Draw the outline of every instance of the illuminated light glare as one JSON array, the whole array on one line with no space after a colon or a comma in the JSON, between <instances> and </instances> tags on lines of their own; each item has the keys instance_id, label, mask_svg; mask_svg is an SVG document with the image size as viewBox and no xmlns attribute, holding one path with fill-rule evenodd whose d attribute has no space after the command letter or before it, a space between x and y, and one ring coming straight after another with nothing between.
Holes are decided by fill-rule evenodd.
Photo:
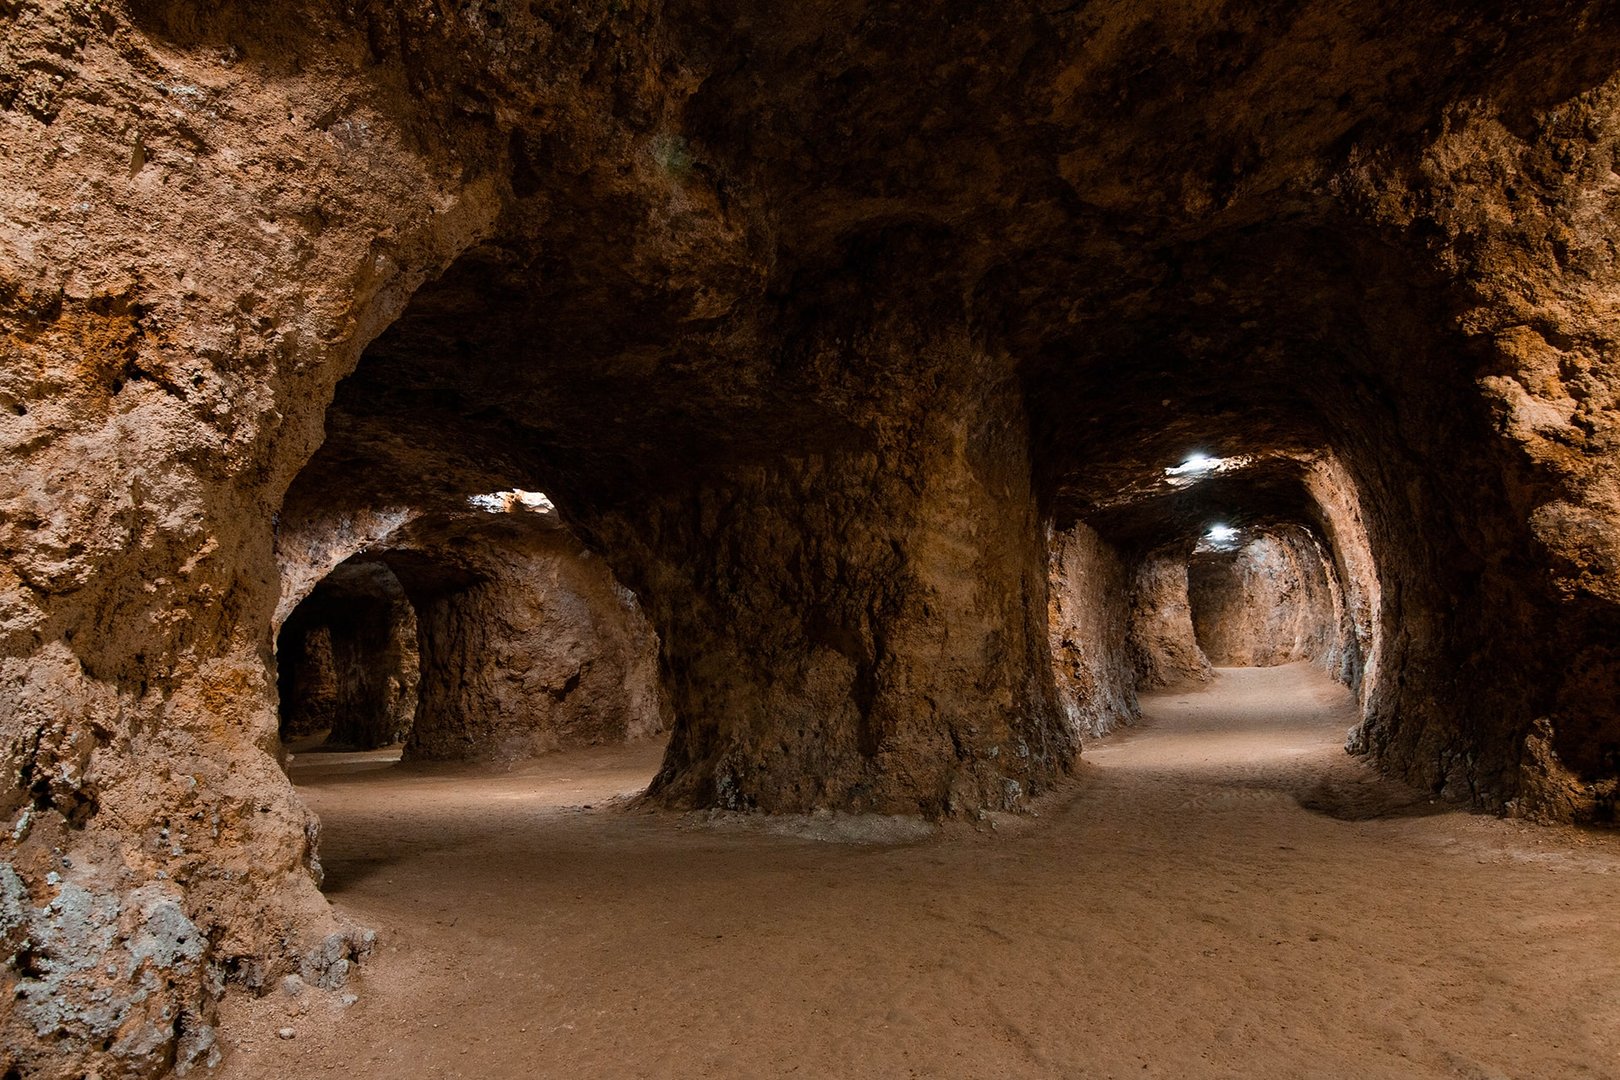
<instances>
[{"instance_id":1,"label":"illuminated light glare","mask_svg":"<svg viewBox=\"0 0 1620 1080\"><path fill-rule=\"evenodd\" d=\"M512 490L469 496L468 501L473 508L492 513L508 513L522 511L542 513L555 509L554 503L543 493L512 489Z\"/></svg>"},{"instance_id":2,"label":"illuminated light glare","mask_svg":"<svg viewBox=\"0 0 1620 1080\"><path fill-rule=\"evenodd\" d=\"M1186 459L1181 465L1165 469L1166 475L1174 477L1193 475L1197 475L1221 469L1226 464L1226 459L1211 457L1198 454L1194 454Z\"/></svg>"},{"instance_id":3,"label":"illuminated light glare","mask_svg":"<svg viewBox=\"0 0 1620 1080\"><path fill-rule=\"evenodd\" d=\"M1199 452L1190 455L1179 465L1164 469L1164 482L1172 488L1182 488L1190 486L1214 475L1240 470L1252 464L1256 459L1251 455L1241 455L1229 457L1214 457Z\"/></svg>"},{"instance_id":4,"label":"illuminated light glare","mask_svg":"<svg viewBox=\"0 0 1620 1080\"><path fill-rule=\"evenodd\" d=\"M1237 529L1224 525L1216 525L1211 527L1205 538L1216 543L1229 542L1237 536Z\"/></svg>"}]
</instances>

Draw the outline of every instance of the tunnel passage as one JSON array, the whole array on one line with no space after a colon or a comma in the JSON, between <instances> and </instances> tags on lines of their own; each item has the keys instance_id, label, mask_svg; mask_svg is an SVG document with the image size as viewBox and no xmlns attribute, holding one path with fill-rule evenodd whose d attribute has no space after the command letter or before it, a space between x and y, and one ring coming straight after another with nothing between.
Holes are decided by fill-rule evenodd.
<instances>
[{"instance_id":1,"label":"tunnel passage","mask_svg":"<svg viewBox=\"0 0 1620 1080\"><path fill-rule=\"evenodd\" d=\"M337 567L318 584L283 623L277 639L277 685L280 703L280 733L283 743L321 735L330 748L370 750L400 742L410 730L416 710L418 674L417 617L397 577L383 563L351 560Z\"/></svg>"},{"instance_id":2,"label":"tunnel passage","mask_svg":"<svg viewBox=\"0 0 1620 1080\"><path fill-rule=\"evenodd\" d=\"M1381 708L1377 679L1382 639L1381 578L1366 531L1359 488L1333 451L1239 452L1220 458L1197 455L1159 468L1159 478L1091 513L1088 518L1104 547L1125 567L1125 648L1138 689L1149 690L1208 682L1215 666L1271 665L1309 659L1356 692L1365 721Z\"/></svg>"},{"instance_id":3,"label":"tunnel passage","mask_svg":"<svg viewBox=\"0 0 1620 1080\"><path fill-rule=\"evenodd\" d=\"M1331 563L1303 525L1285 525L1266 528L1251 536L1236 535L1204 542L1193 552L1188 570L1188 596L1197 644L1211 664L1218 667L1274 666L1309 659L1332 671L1336 668L1340 614L1340 591L1331 573Z\"/></svg>"},{"instance_id":4,"label":"tunnel passage","mask_svg":"<svg viewBox=\"0 0 1620 1080\"><path fill-rule=\"evenodd\" d=\"M462 511L468 495L518 488L553 493L582 545L611 564L663 641L658 674L676 726L656 796L668 805L954 814L1016 808L1071 775L1086 708L1053 675L1047 529L1093 528L1141 591L1173 600L1178 584L1147 565L1217 521L1313 525L1345 572L1346 675L1362 694L1361 748L1388 771L1474 806L1567 820L1611 814L1620 784L1620 575L1615 280L1620 21L1600 4L1297 3L1230 7L1231 33L1186 5L954 5L950 18L918 19L906 5L698 3L439 5L175 3L25 5L11 50L30 81L6 113L8 183L0 392L6 449L0 740L13 778L3 794L29 898L5 934L47 940L58 852L120 928L105 947L71 946L84 972L129 971L140 910L184 911L208 946L139 988L134 974L43 988L37 999L124 1003L111 1025L66 1037L87 1074L104 1040L134 1031L141 1071L204 1053L214 971L262 982L321 955L336 917L312 901L312 822L277 770L273 674L277 545L298 520L299 486L337 521ZM1216 476L1196 485L1234 498L1130 528L1191 451L1227 458L1331 452L1345 478L1343 513L1243 501ZM41 1059L53 1022L19 1005L2 1041ZM1083 641L1066 656L1070 687L1108 678L1109 658ZM218 835L170 849L152 842L169 821L219 820ZM139 144L105 116L141 116Z\"/></svg>"},{"instance_id":5,"label":"tunnel passage","mask_svg":"<svg viewBox=\"0 0 1620 1080\"><path fill-rule=\"evenodd\" d=\"M1433 64L1412 62L1457 35L1418 21L1420 44L1363 34L1349 69L1289 19L1254 32L1286 46L1299 71L1333 67L1338 88L1269 82L1248 64L1228 70L1193 48L1209 98L1138 85L1126 129L1098 122L1131 81L1125 57L1065 53L1058 39L1003 12L910 34L887 18L800 28L825 51L746 31L737 63L670 100L653 93L630 128L594 129L582 145L618 147L621 167L581 172L555 153L555 135L517 122L493 138L500 211L424 277L335 392L319 471L362 480L359 505L434 505L510 483L552 492L577 534L636 594L663 641L661 676L676 728L655 795L673 805L794 810L832 807L946 814L1017 805L1071 773L1079 730L1130 708L1122 695L1085 705L1053 675L1046 526L1094 520L1197 447L1231 456L1332 451L1358 488L1391 603L1365 619L1402 625L1382 646L1412 672L1491 664L1442 613L1469 579L1528 559L1522 511L1498 497L1515 458L1462 453L1495 438L1474 377L1448 358L1489 351L1455 316L1469 295L1412 221L1453 205L1380 200L1344 155L1358 138L1411 162L1460 84L1479 102L1528 94L1550 105L1588 88L1597 44L1504 52L1475 43ZM1538 682L1466 679L1425 689L1365 675L1369 750L1395 769L1460 792L1511 790ZM1049 115L1085 154L982 108L972 63L942 71L965 105L942 172L911 141L939 121L896 71L936 55L976 56L989 41L1028 62L988 79L1012 116ZM1189 613L1164 634L1127 631L1127 651L1166 680L1203 674ZM1539 619L1532 587L1501 573L1472 621ZM1170 614L1182 584L1116 544L1135 590ZM1473 731L1431 703L1479 691L1514 730ZM1060 668L1076 686L1110 668L1096 643ZM1424 118L1391 108L1361 80L1408 86ZM649 50L705 34L700 19L639 43ZM1190 157L1159 140L1163 116L1175 116ZM1479 513L1457 504L1454 489L1481 493ZM497 116L544 115L503 104ZM761 66L795 77L761 82Z\"/></svg>"},{"instance_id":6,"label":"tunnel passage","mask_svg":"<svg viewBox=\"0 0 1620 1080\"><path fill-rule=\"evenodd\" d=\"M280 543L285 605L291 605L324 564L346 559L294 607L281 633L282 641L304 643L301 651L285 653L280 677L294 689L320 684L330 646L339 636L326 612L364 622L371 609L354 601L355 585L338 594L332 582L386 582L393 602L409 613L410 723L396 728L406 760L511 763L563 748L617 743L658 735L667 729L664 700L656 679L658 642L632 594L617 582L604 561L581 546L543 494L513 489L469 495L455 510L356 515L324 503L318 489L296 486ZM304 712L334 708L329 694L304 693L315 701ZM367 749L382 742L352 740L344 745Z\"/></svg>"},{"instance_id":7,"label":"tunnel passage","mask_svg":"<svg viewBox=\"0 0 1620 1080\"><path fill-rule=\"evenodd\" d=\"M657 672L675 729L651 797L670 804L794 811L827 806L940 815L1019 806L1072 769L1076 743L1060 712L1048 651L1045 528L1032 494L1027 434L1012 358L973 338L953 285L923 271L940 236L923 222L863 231L833 244L792 309L770 317L795 323L790 342L760 353L706 322L688 327L690 298L626 296L632 305L610 321L592 317L601 283L569 264L538 275L519 235L474 247L420 291L339 387L327 419L327 440L290 492L288 516L361 518L396 505L445 516L475 493L517 486L548 492L570 531L630 589L661 640ZM489 705L506 679L485 679L477 626L452 609L480 603L473 589L453 601L422 599L423 703L411 752L466 744L460 735L430 741L440 686L468 688ZM940 321L917 318L903 307L925 293L956 313ZM582 699L566 682L545 682L527 696ZM761 378L736 379L722 360L770 368ZM432 658L442 638L469 659L442 665ZM472 540L456 550L475 574L500 574L478 564ZM492 718L500 707L456 708L446 713ZM441 682L433 672L458 666L465 676Z\"/></svg>"},{"instance_id":8,"label":"tunnel passage","mask_svg":"<svg viewBox=\"0 0 1620 1080\"><path fill-rule=\"evenodd\" d=\"M1359 492L1339 458L1329 450L1284 452L1258 449L1219 457L1197 452L1159 464L1156 475L1052 535L1049 582L1050 638L1059 696L1071 726L1081 736L1099 735L1138 716L1137 693L1204 684L1223 666L1266 666L1310 660L1355 690L1363 704L1377 698L1368 676L1377 672L1379 579L1364 527Z\"/></svg>"}]
</instances>

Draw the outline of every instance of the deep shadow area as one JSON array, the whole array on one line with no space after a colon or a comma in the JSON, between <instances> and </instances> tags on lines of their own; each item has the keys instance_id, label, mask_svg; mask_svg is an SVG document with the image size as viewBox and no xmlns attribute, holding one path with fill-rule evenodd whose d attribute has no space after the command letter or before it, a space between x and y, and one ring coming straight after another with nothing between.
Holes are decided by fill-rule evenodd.
<instances>
[{"instance_id":1,"label":"deep shadow area","mask_svg":"<svg viewBox=\"0 0 1620 1080\"><path fill-rule=\"evenodd\" d=\"M333 750L371 750L401 741L411 729L417 703L419 656L416 614L398 579L386 566L375 561L349 560L329 573L292 612L278 632L277 663L280 739L317 743Z\"/></svg>"}]
</instances>

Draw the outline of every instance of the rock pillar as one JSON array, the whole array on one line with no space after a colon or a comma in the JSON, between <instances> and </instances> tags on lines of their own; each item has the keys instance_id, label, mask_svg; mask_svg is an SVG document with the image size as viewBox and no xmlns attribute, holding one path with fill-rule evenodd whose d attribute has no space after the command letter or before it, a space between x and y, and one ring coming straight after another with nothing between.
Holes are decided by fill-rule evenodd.
<instances>
[{"instance_id":1,"label":"rock pillar","mask_svg":"<svg viewBox=\"0 0 1620 1080\"><path fill-rule=\"evenodd\" d=\"M665 684L678 725L652 797L669 804L789 812L819 809L945 815L1015 807L1068 770L1077 746L1056 702L1046 625L1047 552L1031 489L1027 428L1018 383L959 339L917 349L910 370L871 371L873 354L851 363L865 379L859 391L886 399L831 449L731 468L694 480L689 490L601 525L605 547L624 555L663 639Z\"/></svg>"}]
</instances>

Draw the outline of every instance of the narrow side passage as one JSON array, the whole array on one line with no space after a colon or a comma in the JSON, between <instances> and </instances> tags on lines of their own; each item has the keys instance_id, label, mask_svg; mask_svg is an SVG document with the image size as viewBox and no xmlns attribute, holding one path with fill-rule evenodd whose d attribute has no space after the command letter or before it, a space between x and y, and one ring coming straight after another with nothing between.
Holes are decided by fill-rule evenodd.
<instances>
[{"instance_id":1,"label":"narrow side passage","mask_svg":"<svg viewBox=\"0 0 1620 1080\"><path fill-rule=\"evenodd\" d=\"M294 610L278 633L277 673L281 740L323 741L328 747L368 751L400 741L409 732L416 709L419 662L417 617L398 580L383 564L351 560L334 569Z\"/></svg>"},{"instance_id":2,"label":"narrow side passage","mask_svg":"<svg viewBox=\"0 0 1620 1080\"><path fill-rule=\"evenodd\" d=\"M992 815L996 830L947 825L908 843L826 843L828 814L792 818L624 813L614 799L639 788L659 765L650 747L569 751L498 776L447 767L429 774L374 768L365 755L324 755L293 764L300 791L325 823L333 899L382 934L378 952L355 978L360 1001L346 1008L312 995L227 1000L223 1035L235 1049L222 1080L337 1074L359 1080L413 1074L503 1078L583 1076L1094 1076L1347 1075L1455 1080L1455 1076L1611 1077L1620 1066L1620 958L1612 947L1613 886L1620 871L1620 838L1474 816L1382 780L1339 745L1356 716L1353 694L1310 663L1263 669L1219 670L1212 685L1142 697L1142 725L1090 745L1085 783L1037 804L1041 816Z\"/></svg>"}]
</instances>

